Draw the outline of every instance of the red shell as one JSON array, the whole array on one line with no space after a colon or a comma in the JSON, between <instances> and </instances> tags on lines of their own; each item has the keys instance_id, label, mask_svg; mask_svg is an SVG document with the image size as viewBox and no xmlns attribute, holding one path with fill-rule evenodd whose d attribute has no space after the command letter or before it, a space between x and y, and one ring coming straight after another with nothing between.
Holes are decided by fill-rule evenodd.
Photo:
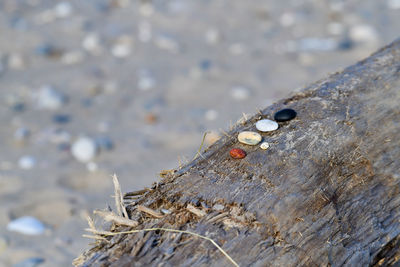
<instances>
[{"instance_id":1,"label":"red shell","mask_svg":"<svg viewBox=\"0 0 400 267\"><path fill-rule=\"evenodd\" d=\"M242 158L246 157L246 152L243 150L238 148L234 148L230 150L230 154L232 158L238 159L242 159Z\"/></svg>"}]
</instances>

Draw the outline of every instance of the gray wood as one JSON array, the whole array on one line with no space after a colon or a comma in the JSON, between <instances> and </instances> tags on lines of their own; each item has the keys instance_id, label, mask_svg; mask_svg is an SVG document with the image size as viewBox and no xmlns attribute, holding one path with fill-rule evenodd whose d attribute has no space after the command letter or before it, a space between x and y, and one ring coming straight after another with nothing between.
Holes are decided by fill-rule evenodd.
<instances>
[{"instance_id":1,"label":"gray wood","mask_svg":"<svg viewBox=\"0 0 400 267\"><path fill-rule=\"evenodd\" d=\"M138 199L138 203L158 211L163 208L172 210L172 214L160 219L150 217L138 212L133 204L128 210L132 219L140 221L138 228L161 227L188 230L212 238L241 266L337 266L400 265L400 39L360 62L313 84L289 98L280 101L265 109L234 129L225 137L184 168L167 177ZM149 232L108 237L110 243L101 242L84 253L85 266L231 266L230 262L209 242L192 236L162 232ZM280 128L276 132L261 134L271 144L268 150L239 144L236 138L239 131L255 129L254 123L261 118L273 118L274 112L287 107L295 109L298 115L294 120L280 124ZM229 150L234 147L243 148L248 154L246 158L239 160L230 158ZM186 207L190 203L207 214L203 217L199 217L188 211ZM226 218L212 219L225 212ZM127 230L131 228L113 226L117 230Z\"/></svg>"}]
</instances>

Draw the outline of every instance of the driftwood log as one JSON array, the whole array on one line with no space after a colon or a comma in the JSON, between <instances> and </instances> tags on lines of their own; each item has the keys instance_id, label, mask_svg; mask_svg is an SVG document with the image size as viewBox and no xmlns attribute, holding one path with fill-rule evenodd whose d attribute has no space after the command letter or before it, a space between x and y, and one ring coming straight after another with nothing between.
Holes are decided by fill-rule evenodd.
<instances>
[{"instance_id":1,"label":"driftwood log","mask_svg":"<svg viewBox=\"0 0 400 267\"><path fill-rule=\"evenodd\" d=\"M164 179L150 189L125 195L125 201L131 201L127 208L130 219L139 223L137 227L124 226L114 223L109 231L122 231L158 227L191 231L212 239L241 266L400 266L400 39L364 60L311 85L302 91L267 108L237 126L224 138L209 148L188 165L178 170L163 173ZM233 264L210 242L191 235L161 231L151 231L111 236L105 236L75 261L76 266L229 266ZM282 123L277 131L261 135L271 145L267 151L255 146L246 146L237 142L237 133L243 130L255 130L255 122L261 118L272 118L276 111L288 107L295 109L298 115L294 120ZM228 153L233 146L244 149L248 155L243 159L232 159Z\"/></svg>"}]
</instances>

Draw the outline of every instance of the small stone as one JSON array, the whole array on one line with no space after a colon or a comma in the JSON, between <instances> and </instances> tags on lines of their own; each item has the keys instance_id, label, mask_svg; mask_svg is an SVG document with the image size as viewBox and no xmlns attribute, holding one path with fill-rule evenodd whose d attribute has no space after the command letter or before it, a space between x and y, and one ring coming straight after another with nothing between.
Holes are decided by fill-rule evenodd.
<instances>
[{"instance_id":1,"label":"small stone","mask_svg":"<svg viewBox=\"0 0 400 267\"><path fill-rule=\"evenodd\" d=\"M13 53L8 56L7 64L8 68L16 70L21 70L25 68L26 66L25 60L22 55L15 53Z\"/></svg>"},{"instance_id":2,"label":"small stone","mask_svg":"<svg viewBox=\"0 0 400 267\"><path fill-rule=\"evenodd\" d=\"M52 58L59 58L63 53L62 49L59 48L51 44L46 44L46 43L41 45L36 48L35 52L37 55Z\"/></svg>"},{"instance_id":3,"label":"small stone","mask_svg":"<svg viewBox=\"0 0 400 267\"><path fill-rule=\"evenodd\" d=\"M358 43L372 43L377 42L379 38L378 35L377 31L371 26L367 24L358 24L360 25L355 25L351 27L349 31L349 35L350 39Z\"/></svg>"},{"instance_id":4,"label":"small stone","mask_svg":"<svg viewBox=\"0 0 400 267\"><path fill-rule=\"evenodd\" d=\"M149 90L155 87L156 85L156 81L153 75L150 71L146 69L143 69L138 71L138 81L137 85L140 90L145 91Z\"/></svg>"},{"instance_id":5,"label":"small stone","mask_svg":"<svg viewBox=\"0 0 400 267\"><path fill-rule=\"evenodd\" d=\"M139 10L140 14L147 17L152 15L154 12L154 8L152 2L144 2L139 6Z\"/></svg>"},{"instance_id":6,"label":"small stone","mask_svg":"<svg viewBox=\"0 0 400 267\"><path fill-rule=\"evenodd\" d=\"M19 167L26 170L31 169L36 165L36 161L34 157L26 155L26 156L21 157L18 162Z\"/></svg>"},{"instance_id":7,"label":"small stone","mask_svg":"<svg viewBox=\"0 0 400 267\"><path fill-rule=\"evenodd\" d=\"M35 257L33 258L29 258L15 264L13 267L36 267L43 263L45 260L43 258L39 258Z\"/></svg>"},{"instance_id":8,"label":"small stone","mask_svg":"<svg viewBox=\"0 0 400 267\"><path fill-rule=\"evenodd\" d=\"M249 145L257 145L262 139L261 135L255 132L248 131L244 131L240 133L239 132L238 138L239 142Z\"/></svg>"},{"instance_id":9,"label":"small stone","mask_svg":"<svg viewBox=\"0 0 400 267\"><path fill-rule=\"evenodd\" d=\"M12 106L12 110L15 112L22 112L26 110L26 106L25 103L19 102L15 103Z\"/></svg>"},{"instance_id":10,"label":"small stone","mask_svg":"<svg viewBox=\"0 0 400 267\"><path fill-rule=\"evenodd\" d=\"M265 132L274 131L278 129L279 125L277 122L271 120L265 119L261 120L259 120L256 124L257 131L258 130L262 132Z\"/></svg>"},{"instance_id":11,"label":"small stone","mask_svg":"<svg viewBox=\"0 0 400 267\"><path fill-rule=\"evenodd\" d=\"M26 128L22 127L16 130L14 134L14 138L18 141L24 141L29 138L30 134L30 130Z\"/></svg>"},{"instance_id":12,"label":"small stone","mask_svg":"<svg viewBox=\"0 0 400 267\"><path fill-rule=\"evenodd\" d=\"M239 159L241 159L245 157L246 156L246 152L243 150L238 148L234 148L230 150L230 154L232 158Z\"/></svg>"},{"instance_id":13,"label":"small stone","mask_svg":"<svg viewBox=\"0 0 400 267\"><path fill-rule=\"evenodd\" d=\"M86 164L86 167L88 171L93 172L97 171L98 169L98 165L94 162L90 162Z\"/></svg>"},{"instance_id":14,"label":"small stone","mask_svg":"<svg viewBox=\"0 0 400 267\"><path fill-rule=\"evenodd\" d=\"M260 146L260 148L264 150L268 149L270 145L269 144L268 142L262 142Z\"/></svg>"},{"instance_id":15,"label":"small stone","mask_svg":"<svg viewBox=\"0 0 400 267\"><path fill-rule=\"evenodd\" d=\"M112 150L114 146L113 142L110 137L106 136L103 136L96 138L95 141L97 145L97 147L101 149L102 150L108 150L106 151Z\"/></svg>"},{"instance_id":16,"label":"small stone","mask_svg":"<svg viewBox=\"0 0 400 267\"><path fill-rule=\"evenodd\" d=\"M71 151L72 154L78 161L87 163L93 159L97 152L97 147L95 141L94 142L91 138L85 137L81 137L72 144Z\"/></svg>"},{"instance_id":17,"label":"small stone","mask_svg":"<svg viewBox=\"0 0 400 267\"><path fill-rule=\"evenodd\" d=\"M28 235L40 235L44 233L45 229L45 227L42 222L35 218L30 216L24 216L19 218L8 223L7 228L8 231L13 231Z\"/></svg>"},{"instance_id":18,"label":"small stone","mask_svg":"<svg viewBox=\"0 0 400 267\"><path fill-rule=\"evenodd\" d=\"M166 50L172 53L178 53L180 49L180 46L176 39L172 36L168 34L164 33L160 33L162 34L158 34L155 39L155 43L158 47L159 48L163 50Z\"/></svg>"},{"instance_id":19,"label":"small stone","mask_svg":"<svg viewBox=\"0 0 400 267\"><path fill-rule=\"evenodd\" d=\"M150 41L152 37L152 29L151 24L147 21L141 21L138 25L138 39L142 42L146 43Z\"/></svg>"},{"instance_id":20,"label":"small stone","mask_svg":"<svg viewBox=\"0 0 400 267\"><path fill-rule=\"evenodd\" d=\"M211 68L212 64L213 63L209 60L207 59L203 59L205 60L202 60L199 64L200 69L203 71L207 71Z\"/></svg>"},{"instance_id":21,"label":"small stone","mask_svg":"<svg viewBox=\"0 0 400 267\"><path fill-rule=\"evenodd\" d=\"M230 45L229 48L228 47L230 53L234 55L240 55L244 53L245 51L245 46L243 44L239 43L234 43Z\"/></svg>"},{"instance_id":22,"label":"small stone","mask_svg":"<svg viewBox=\"0 0 400 267\"><path fill-rule=\"evenodd\" d=\"M213 109L209 109L211 110L207 110L205 114L205 118L210 121L216 120L218 116L218 112L215 110Z\"/></svg>"},{"instance_id":23,"label":"small stone","mask_svg":"<svg viewBox=\"0 0 400 267\"><path fill-rule=\"evenodd\" d=\"M213 45L219 42L221 38L220 34L218 30L214 28L211 28L207 30L205 34L205 39L208 45Z\"/></svg>"},{"instance_id":24,"label":"small stone","mask_svg":"<svg viewBox=\"0 0 400 267\"><path fill-rule=\"evenodd\" d=\"M133 41L131 37L127 35L124 35L119 37L111 49L111 52L114 57L119 58L123 58L127 57L131 54Z\"/></svg>"},{"instance_id":25,"label":"small stone","mask_svg":"<svg viewBox=\"0 0 400 267\"><path fill-rule=\"evenodd\" d=\"M45 109L54 110L59 109L61 106L65 104L67 100L65 95L51 87L52 86L44 85L46 86L41 87L37 96L37 103L40 109L41 108Z\"/></svg>"},{"instance_id":26,"label":"small stone","mask_svg":"<svg viewBox=\"0 0 400 267\"><path fill-rule=\"evenodd\" d=\"M296 117L297 113L292 109L283 109L275 113L274 117L275 121L282 122L291 120Z\"/></svg>"},{"instance_id":27,"label":"small stone","mask_svg":"<svg viewBox=\"0 0 400 267\"><path fill-rule=\"evenodd\" d=\"M70 3L66 1L65 2L61 2L56 5L54 9L55 15L56 17L61 18L65 18L71 15L73 10L71 3Z\"/></svg>"},{"instance_id":28,"label":"small stone","mask_svg":"<svg viewBox=\"0 0 400 267\"><path fill-rule=\"evenodd\" d=\"M146 113L145 119L146 123L151 124L155 124L158 120L158 116L156 114L152 113L148 113L147 115Z\"/></svg>"},{"instance_id":29,"label":"small stone","mask_svg":"<svg viewBox=\"0 0 400 267\"><path fill-rule=\"evenodd\" d=\"M100 38L97 33L90 33L86 36L85 36L82 42L82 47L86 50L93 54L98 55L102 52L102 50Z\"/></svg>"},{"instance_id":30,"label":"small stone","mask_svg":"<svg viewBox=\"0 0 400 267\"><path fill-rule=\"evenodd\" d=\"M289 27L294 25L296 21L296 17L295 14L289 12L284 12L280 18L280 24L284 27Z\"/></svg>"},{"instance_id":31,"label":"small stone","mask_svg":"<svg viewBox=\"0 0 400 267\"><path fill-rule=\"evenodd\" d=\"M234 99L239 101L247 99L250 95L250 90L248 88L241 86L236 86L231 89L231 95Z\"/></svg>"},{"instance_id":32,"label":"small stone","mask_svg":"<svg viewBox=\"0 0 400 267\"><path fill-rule=\"evenodd\" d=\"M70 115L66 114L55 114L52 119L53 122L59 124L65 124L70 122Z\"/></svg>"},{"instance_id":33,"label":"small stone","mask_svg":"<svg viewBox=\"0 0 400 267\"><path fill-rule=\"evenodd\" d=\"M159 210L164 214L167 215L173 213L169 210L167 209L163 209Z\"/></svg>"},{"instance_id":34,"label":"small stone","mask_svg":"<svg viewBox=\"0 0 400 267\"><path fill-rule=\"evenodd\" d=\"M225 206L221 204L215 204L213 207L213 209L217 211L221 211L224 210Z\"/></svg>"},{"instance_id":35,"label":"small stone","mask_svg":"<svg viewBox=\"0 0 400 267\"><path fill-rule=\"evenodd\" d=\"M70 51L65 53L64 53L61 58L61 62L64 64L69 65L76 64L82 62L84 59L84 54L80 51Z\"/></svg>"}]
</instances>

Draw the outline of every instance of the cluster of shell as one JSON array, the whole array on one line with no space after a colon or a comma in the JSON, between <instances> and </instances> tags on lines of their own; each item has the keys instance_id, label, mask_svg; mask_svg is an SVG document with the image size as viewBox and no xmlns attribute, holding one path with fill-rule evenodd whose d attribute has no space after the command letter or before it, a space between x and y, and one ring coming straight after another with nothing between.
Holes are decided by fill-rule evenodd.
<instances>
[{"instance_id":1,"label":"cluster of shell","mask_svg":"<svg viewBox=\"0 0 400 267\"><path fill-rule=\"evenodd\" d=\"M269 132L277 130L279 126L278 122L283 122L291 120L297 116L296 112L292 109L284 109L275 113L274 117L275 121L267 119L258 120L255 125L257 130L261 132ZM243 144L248 145L254 146L259 144L263 139L261 135L257 132L251 131L241 131L238 136L238 141ZM234 148L230 150L230 154L232 158L240 159L246 157L246 152L242 149L238 148ZM265 141L260 144L260 148L265 150L269 148L269 143Z\"/></svg>"}]
</instances>

